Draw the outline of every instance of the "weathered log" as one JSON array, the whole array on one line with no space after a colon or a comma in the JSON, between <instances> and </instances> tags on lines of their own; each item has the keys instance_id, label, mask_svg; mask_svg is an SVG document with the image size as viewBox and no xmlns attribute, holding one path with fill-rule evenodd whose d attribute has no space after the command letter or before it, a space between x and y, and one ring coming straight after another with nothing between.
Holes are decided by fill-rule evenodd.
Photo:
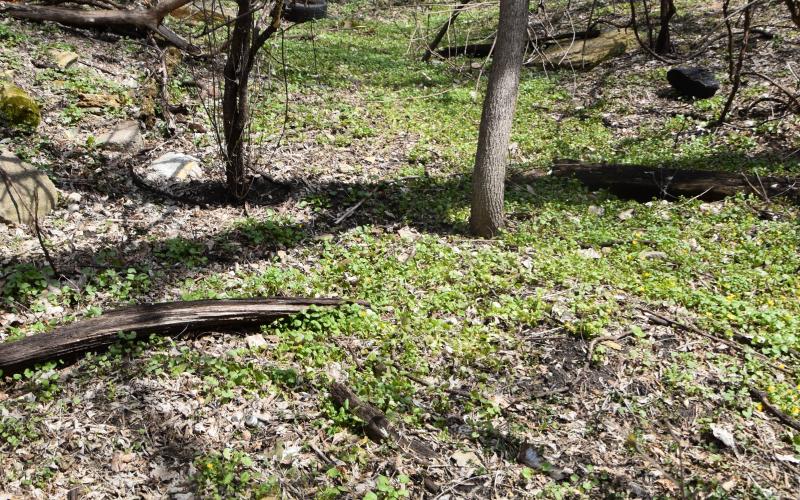
<instances>
[{"instance_id":1,"label":"weathered log","mask_svg":"<svg viewBox=\"0 0 800 500\"><path fill-rule=\"evenodd\" d=\"M138 305L114 310L98 317L76 322L56 329L52 332L34 335L15 342L0 343L0 370L5 376L35 364L58 359L71 359L80 354L105 348L119 340L121 332L135 332L140 339L151 334L165 335L214 330L229 330L267 323L275 319L303 311L311 306L334 306L347 303L339 299L289 298L259 298L255 299L185 301Z\"/></svg>"},{"instance_id":2,"label":"weathered log","mask_svg":"<svg viewBox=\"0 0 800 500\"><path fill-rule=\"evenodd\" d=\"M145 34L149 32L157 33L179 48L193 52L199 52L198 48L188 43L171 30L161 24L164 17L172 11L191 2L193 0L165 0L148 9L132 9L128 10L112 9L89 9L54 7L41 5L4 2L0 1L0 12L5 14L12 18L36 21L49 21L76 27L105 29L126 35L139 34Z\"/></svg>"},{"instance_id":3,"label":"weathered log","mask_svg":"<svg viewBox=\"0 0 800 500\"><path fill-rule=\"evenodd\" d=\"M800 180L787 177L765 176L704 170L683 169L617 164L598 164L582 163L570 160L559 160L552 166L551 175L555 177L570 178L574 177L591 189L605 189L620 197L646 201L654 197L669 199L680 196L695 197L709 201L718 200L739 193L753 194L768 198L779 196L797 197L800 192Z\"/></svg>"},{"instance_id":4,"label":"weathered log","mask_svg":"<svg viewBox=\"0 0 800 500\"><path fill-rule=\"evenodd\" d=\"M464 45L446 47L438 50L437 53L440 57L445 58L454 57L463 55L476 58L489 56L495 43L476 43ZM527 45L526 50L534 50L543 45L560 40L571 40L569 39L581 40L599 37L600 31L595 28L591 30L556 34L552 36L547 36L529 40Z\"/></svg>"}]
</instances>

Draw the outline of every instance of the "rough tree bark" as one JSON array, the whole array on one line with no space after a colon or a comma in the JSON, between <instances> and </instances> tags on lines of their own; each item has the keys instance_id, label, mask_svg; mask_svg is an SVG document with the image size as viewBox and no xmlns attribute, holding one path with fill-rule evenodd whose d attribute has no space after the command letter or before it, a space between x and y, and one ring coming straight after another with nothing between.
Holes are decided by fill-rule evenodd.
<instances>
[{"instance_id":1,"label":"rough tree bark","mask_svg":"<svg viewBox=\"0 0 800 500\"><path fill-rule=\"evenodd\" d=\"M792 20L797 27L800 28L800 1L796 0L785 0L786 5L789 10Z\"/></svg>"},{"instance_id":2,"label":"rough tree bark","mask_svg":"<svg viewBox=\"0 0 800 500\"><path fill-rule=\"evenodd\" d=\"M515 113L524 48L527 42L528 0L500 0L500 17L495 52L482 114L474 171L470 226L471 232L482 237L493 237L504 224L503 204L505 171L508 158L508 148L513 117Z\"/></svg>"},{"instance_id":3,"label":"rough tree bark","mask_svg":"<svg viewBox=\"0 0 800 500\"><path fill-rule=\"evenodd\" d=\"M266 42L279 28L284 7L284 0L277 0L271 14L271 24L259 32L255 30L254 10L252 0L237 0L237 13L224 72L224 85L222 105L223 117L223 127L225 146L226 179L229 194L238 202L244 200L251 184L247 175L247 152L245 146L245 133L249 120L248 87L250 74L255 64L258 52Z\"/></svg>"},{"instance_id":4,"label":"rough tree bark","mask_svg":"<svg viewBox=\"0 0 800 500\"><path fill-rule=\"evenodd\" d=\"M247 90L250 73L244 71L248 64L247 58L252 39L253 17L250 0L237 0L238 12L230 42L228 55L224 69L224 88L222 105L223 115L223 126L226 151L226 177L229 194L237 201L243 199L247 193L246 172L246 161L244 147L244 131L247 124L249 111Z\"/></svg>"}]
</instances>

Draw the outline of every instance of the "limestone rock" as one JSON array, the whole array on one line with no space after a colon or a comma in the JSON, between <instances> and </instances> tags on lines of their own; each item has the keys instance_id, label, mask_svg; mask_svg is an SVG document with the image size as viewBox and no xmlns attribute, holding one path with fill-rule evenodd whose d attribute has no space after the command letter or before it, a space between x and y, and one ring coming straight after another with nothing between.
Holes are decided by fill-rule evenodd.
<instances>
[{"instance_id":1,"label":"limestone rock","mask_svg":"<svg viewBox=\"0 0 800 500\"><path fill-rule=\"evenodd\" d=\"M3 149L0 153L0 219L8 222L32 225L37 219L41 221L56 205L58 197L57 190L46 174L23 162L15 154Z\"/></svg>"},{"instance_id":2,"label":"limestone rock","mask_svg":"<svg viewBox=\"0 0 800 500\"><path fill-rule=\"evenodd\" d=\"M141 141L141 135L138 122L132 120L121 122L112 130L99 136L96 141L98 147L115 151L121 151L133 149L139 145Z\"/></svg>"},{"instance_id":3,"label":"limestone rock","mask_svg":"<svg viewBox=\"0 0 800 500\"><path fill-rule=\"evenodd\" d=\"M0 122L14 128L32 130L39 126L41 119L41 114L39 106L36 102L29 94L19 87L10 83L0 84Z\"/></svg>"},{"instance_id":4,"label":"limestone rock","mask_svg":"<svg viewBox=\"0 0 800 500\"><path fill-rule=\"evenodd\" d=\"M563 41L556 45L545 50L537 62L543 62L548 65L564 68L587 69L595 66L600 63L623 54L636 44L635 35L627 30L612 30L602 33L597 37L586 40Z\"/></svg>"},{"instance_id":5,"label":"limestone rock","mask_svg":"<svg viewBox=\"0 0 800 500\"><path fill-rule=\"evenodd\" d=\"M676 67L669 70L667 74L667 78L671 86L684 95L700 99L709 98L715 95L720 86L712 72L706 69L697 67Z\"/></svg>"},{"instance_id":6,"label":"limestone rock","mask_svg":"<svg viewBox=\"0 0 800 500\"><path fill-rule=\"evenodd\" d=\"M54 62L58 68L65 69L69 67L78 61L79 55L74 52L55 49L51 49L48 53L50 57Z\"/></svg>"},{"instance_id":7,"label":"limestone rock","mask_svg":"<svg viewBox=\"0 0 800 500\"><path fill-rule=\"evenodd\" d=\"M87 108L117 108L121 106L119 99L117 96L109 94L103 94L85 93L80 95L77 105L78 107Z\"/></svg>"},{"instance_id":8,"label":"limestone rock","mask_svg":"<svg viewBox=\"0 0 800 500\"><path fill-rule=\"evenodd\" d=\"M200 165L200 160L192 156L180 153L170 152L158 158L149 165L146 176L149 180L158 181L184 181L190 179L197 179L203 177L203 171Z\"/></svg>"}]
</instances>

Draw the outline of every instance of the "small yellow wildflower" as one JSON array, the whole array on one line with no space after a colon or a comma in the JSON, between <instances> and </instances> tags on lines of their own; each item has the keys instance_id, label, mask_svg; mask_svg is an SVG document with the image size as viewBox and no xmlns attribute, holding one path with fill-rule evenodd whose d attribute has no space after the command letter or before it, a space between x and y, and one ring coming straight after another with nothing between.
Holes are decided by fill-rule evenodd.
<instances>
[{"instance_id":1,"label":"small yellow wildflower","mask_svg":"<svg viewBox=\"0 0 800 500\"><path fill-rule=\"evenodd\" d=\"M763 411L763 407L762 403L758 402L759 403L755 403L755 409L760 412Z\"/></svg>"},{"instance_id":2,"label":"small yellow wildflower","mask_svg":"<svg viewBox=\"0 0 800 500\"><path fill-rule=\"evenodd\" d=\"M209 461L206 465L209 470L212 469L213 469L213 464L210 462Z\"/></svg>"},{"instance_id":3,"label":"small yellow wildflower","mask_svg":"<svg viewBox=\"0 0 800 500\"><path fill-rule=\"evenodd\" d=\"M776 389L774 385L770 385L767 389L767 391L771 393L775 392Z\"/></svg>"},{"instance_id":4,"label":"small yellow wildflower","mask_svg":"<svg viewBox=\"0 0 800 500\"><path fill-rule=\"evenodd\" d=\"M800 407L796 407L796 406L792 408L791 413L794 416L798 416L796 415L800 414Z\"/></svg>"}]
</instances>

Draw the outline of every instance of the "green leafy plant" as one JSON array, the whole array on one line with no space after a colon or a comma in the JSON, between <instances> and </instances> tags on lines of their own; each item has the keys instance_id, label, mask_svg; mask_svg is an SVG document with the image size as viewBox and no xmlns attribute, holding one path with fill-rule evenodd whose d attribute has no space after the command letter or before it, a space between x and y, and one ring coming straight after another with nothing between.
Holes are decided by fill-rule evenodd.
<instances>
[{"instance_id":1,"label":"green leafy plant","mask_svg":"<svg viewBox=\"0 0 800 500\"><path fill-rule=\"evenodd\" d=\"M364 500L394 500L409 497L409 492L405 486L411 481L408 476L401 474L395 478L396 486L391 479L383 475L379 475L376 481L375 491L371 491L364 495Z\"/></svg>"},{"instance_id":2,"label":"green leafy plant","mask_svg":"<svg viewBox=\"0 0 800 500\"><path fill-rule=\"evenodd\" d=\"M254 461L249 455L240 451L227 448L220 453L216 452L200 457L195 460L196 473L193 478L197 493L204 498L222 499L227 498L246 498L259 499L269 496L279 496L280 492L279 484L273 478L265 478L254 469Z\"/></svg>"},{"instance_id":3,"label":"green leafy plant","mask_svg":"<svg viewBox=\"0 0 800 500\"><path fill-rule=\"evenodd\" d=\"M165 241L161 244L159 249L155 252L158 257L173 265L183 265L187 267L196 267L204 264L208 261L205 246L200 243L191 241L181 238L173 238Z\"/></svg>"},{"instance_id":4,"label":"green leafy plant","mask_svg":"<svg viewBox=\"0 0 800 500\"><path fill-rule=\"evenodd\" d=\"M31 264L18 264L10 268L5 274L5 282L2 288L2 296L7 299L12 299L23 304L27 304L42 293L48 286L52 277L52 272L50 268L40 268Z\"/></svg>"}]
</instances>

